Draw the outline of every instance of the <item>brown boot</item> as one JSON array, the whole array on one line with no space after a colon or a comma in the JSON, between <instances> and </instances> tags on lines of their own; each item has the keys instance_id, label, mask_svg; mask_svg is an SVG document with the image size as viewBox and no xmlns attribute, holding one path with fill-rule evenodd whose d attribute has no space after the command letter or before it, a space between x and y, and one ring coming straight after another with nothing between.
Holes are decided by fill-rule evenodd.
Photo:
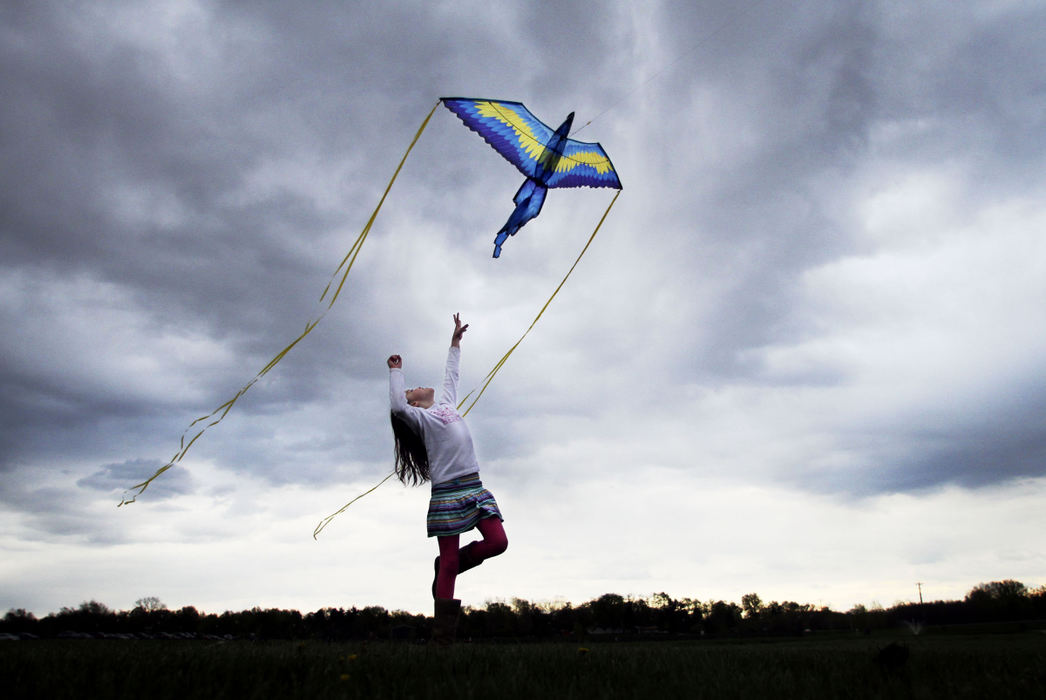
<instances>
[{"instance_id":1,"label":"brown boot","mask_svg":"<svg viewBox=\"0 0 1046 700\"><path fill-rule=\"evenodd\" d=\"M457 574L460 574L481 564L483 560L473 556L471 552L471 546L477 543L473 542L459 550L459 565ZM439 573L440 559L438 555L434 561L434 576L431 589L433 599L436 599L436 585Z\"/></svg>"},{"instance_id":2,"label":"brown boot","mask_svg":"<svg viewBox=\"0 0 1046 700\"><path fill-rule=\"evenodd\" d=\"M459 550L459 560L458 575L466 571L476 567L482 563L483 559L476 557L472 554L472 548L479 542L473 542Z\"/></svg>"},{"instance_id":3,"label":"brown boot","mask_svg":"<svg viewBox=\"0 0 1046 700\"><path fill-rule=\"evenodd\" d=\"M453 643L455 636L457 622L460 611L461 601L457 599L442 599L436 598L434 606L434 620L432 638L434 642L441 646L447 646Z\"/></svg>"}]
</instances>

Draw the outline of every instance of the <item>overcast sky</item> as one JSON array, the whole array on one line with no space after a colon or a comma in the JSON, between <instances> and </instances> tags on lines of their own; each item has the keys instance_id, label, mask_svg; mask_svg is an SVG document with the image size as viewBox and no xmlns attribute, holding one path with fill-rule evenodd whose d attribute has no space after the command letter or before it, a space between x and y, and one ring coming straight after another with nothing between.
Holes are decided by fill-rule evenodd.
<instances>
[{"instance_id":1,"label":"overcast sky","mask_svg":"<svg viewBox=\"0 0 1046 700\"><path fill-rule=\"evenodd\" d=\"M1046 182L1046 8L1039 2L534 2L244 3L135 1L3 3L0 18L0 610L24 607L40 615L91 599L125 610L145 595L203 610L366 606L428 612L435 541L424 537L428 490L389 482L345 511L314 541L315 524L392 470L385 357L401 353L409 385L439 383L455 311L470 325L463 346L462 390L472 389L524 331L567 271L613 196L612 190L551 190L541 213L491 259L493 236L509 214L522 176L447 110L438 109L401 172L337 302L320 325L133 504L117 509L121 494L169 460L189 422L228 400L323 310L318 296L367 220L417 128L441 95L520 100L553 128L572 110L579 139L603 144L625 189L571 279L468 417L486 482L503 508L509 551L459 580L457 593L468 606L499 599L584 602L607 592L739 601L743 594L846 608L916 599L959 599L978 582L1009 578L1046 585Z\"/></svg>"}]
</instances>

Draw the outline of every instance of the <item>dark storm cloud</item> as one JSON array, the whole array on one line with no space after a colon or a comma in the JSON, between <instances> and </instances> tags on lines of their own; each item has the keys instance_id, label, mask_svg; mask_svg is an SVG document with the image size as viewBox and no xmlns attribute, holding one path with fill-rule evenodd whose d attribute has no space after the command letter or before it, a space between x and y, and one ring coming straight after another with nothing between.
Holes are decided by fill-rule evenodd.
<instances>
[{"instance_id":1,"label":"dark storm cloud","mask_svg":"<svg viewBox=\"0 0 1046 700\"><path fill-rule=\"evenodd\" d=\"M721 27L670 68L668 85L651 82L655 105L699 105L677 90L682 76L693 70L690 88L726 118L709 129L707 120L677 124L677 140L732 141L731 160L673 160L667 150L658 171L644 173L670 206L651 211L663 246L671 246L675 260L691 260L695 287L720 291L714 308L702 319L691 343L680 347L679 367L701 385L794 383L797 387L844 385L849 377L836 367L812 368L786 379L767 372L760 352L763 347L800 342L825 332L824 320L803 304L803 273L842 256L860 254L868 244L854 236L862 230L853 178L872 159L885 158L918 170L959 163L969 175L964 196L956 204L972 214L1003 196L1032 196L1041 189L1046 137L1045 82L1026 67L1044 52L1039 41L1046 15L1031 3L994 11L974 6L832 3L789 8L762 6L742 22L719 25L700 8L670 7L664 30L678 50L693 27ZM840 442L863 471L836 479L822 474L803 483L861 495L932 488L948 483L972 487L1043 474L1043 397L1031 388L1021 410L1007 410L1005 421L977 415L927 426L917 417L907 423L889 422L857 441L840 434ZM1005 400L1012 388L1000 385L990 400ZM912 133L883 144L881 133Z\"/></svg>"},{"instance_id":2,"label":"dark storm cloud","mask_svg":"<svg viewBox=\"0 0 1046 700\"><path fill-rule=\"evenodd\" d=\"M838 256L853 246L847 230L852 224L848 191L824 189L827 181L846 179L864 153L869 131L877 116L877 89L873 56L877 31L863 4L843 3L825 8L799 10L798 17L769 6L730 20L728 12L708 17L676 9L667 19L666 29L719 27L681 61L694 73L682 95L673 83L656 87L664 104L702 104L719 119L699 121L697 130L687 132L687 124L675 125L680 139L690 138L713 154L718 143L730 144L728 159L711 156L703 160L668 160L669 180L658 181L658 188L674 206L654 212L667 234L687 243L674 244L680 256L690 257L723 293L718 310L701 323L717 332L697 341L699 353L688 348L690 363L703 381L722 382L754 372L744 359L746 350L791 337L804 331L805 321L789 317L796 282L804 270ZM693 223L687 229L678 230L683 215ZM676 36L676 46L686 47L686 38ZM676 65L673 72L682 77L684 66Z\"/></svg>"},{"instance_id":3,"label":"dark storm cloud","mask_svg":"<svg viewBox=\"0 0 1046 700\"><path fill-rule=\"evenodd\" d=\"M167 299L172 307L188 306L196 314L215 307L213 301L230 297L237 301L264 288L255 263L265 260L297 273L304 266L284 242L288 228L304 236L329 222L311 205L285 193L267 201L231 202L245 187L244 178L265 159L282 157L298 125L292 117L285 123L263 124L283 106L279 94L258 93L251 78L265 84L263 73L239 80L235 69L221 61L236 48L224 44L219 57L199 62L216 71L206 74L207 84L180 75L170 59L188 60L190 56L166 56L159 47L133 45L101 17L49 7L55 14L27 21L19 42L5 43L6 81L14 98L2 112L11 148L5 148L4 240L7 263L83 270ZM209 270L214 274L193 275L194 279L216 281L212 288L183 284L187 274ZM139 202L143 211L129 222L124 209ZM217 283L231 269L244 274L226 276L221 288Z\"/></svg>"},{"instance_id":4,"label":"dark storm cloud","mask_svg":"<svg viewBox=\"0 0 1046 700\"><path fill-rule=\"evenodd\" d=\"M692 212L693 227L675 234L694 243L678 247L680 255L697 255L726 288L717 313L701 322L716 330L690 358L704 381L719 382L761 373L745 350L796 339L817 331L795 295L802 272L855 250L855 193L846 181L867 158L880 155L871 142L874 132L898 121L934 119L930 132L903 144L902 159L918 167L933 167L944 159L965 161L978 172L971 180L969 206L977 208L1003 190L1020 192L1039 185L1040 177L1029 183L1028 174L1042 171L1046 130L1042 80L1023 69L1031 56L1042 52L1033 39L1041 30L1044 14L1029 7L1000 12L982 26L975 23L971 6L938 5L916 11L898 4L834 3L791 8L760 7L741 23L727 23L683 61L694 71L692 90L708 90L720 113L744 115L742 120L718 124L725 132L697 132L694 139L733 139L730 127L747 133L755 148L734 150L732 162L669 162L674 182L660 182L679 206L655 213L671 236L681 213ZM677 7L666 30L716 25L717 19ZM675 46L685 46L685 39L676 37ZM957 11L965 22L954 22Z\"/></svg>"},{"instance_id":5,"label":"dark storm cloud","mask_svg":"<svg viewBox=\"0 0 1046 700\"><path fill-rule=\"evenodd\" d=\"M356 29L336 45L289 32L286 23L260 24L238 13L205 18L195 47L192 25L173 32L177 47L125 37L121 25L92 7L40 4L5 11L2 69L6 97L0 119L3 134L0 241L4 269L56 281L75 275L115 285L143 307L152 309L155 329L209 329L219 338L230 335L258 369L278 348L272 337L287 337L313 310L304 304L315 297L323 273L308 243L344 224L344 212L324 210L306 196L279 186L276 192L252 193L249 177L270 162L278 166L301 153L328 169L340 162L339 151L365 162L369 134L389 123L354 106L371 101L353 99L383 63L366 49L352 49L369 30L366 24L348 23ZM32 375L5 365L1 377L5 447L35 441L34 432L56 422L66 434L97 428L105 416L126 415L134 399L100 397L95 387L56 381L43 367ZM292 383L301 395L316 391L316 383ZM136 27L161 38L169 28ZM334 26L326 28L319 38L337 36ZM136 408L150 410L140 399Z\"/></svg>"}]
</instances>

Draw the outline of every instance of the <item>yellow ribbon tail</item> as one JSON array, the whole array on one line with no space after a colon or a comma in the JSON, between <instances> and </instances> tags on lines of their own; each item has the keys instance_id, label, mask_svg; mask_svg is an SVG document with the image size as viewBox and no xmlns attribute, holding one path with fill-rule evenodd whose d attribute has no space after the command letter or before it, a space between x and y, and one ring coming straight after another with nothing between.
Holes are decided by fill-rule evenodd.
<instances>
[{"instance_id":1,"label":"yellow ribbon tail","mask_svg":"<svg viewBox=\"0 0 1046 700\"><path fill-rule=\"evenodd\" d=\"M345 268L340 281L329 303L328 309L334 304L340 294L350 270L384 202L410 153L424 131L428 123L442 101L438 100L423 121L398 165L381 198L376 208L359 236L339 265L320 298L320 302L325 298L339 272Z\"/></svg>"},{"instance_id":2,"label":"yellow ribbon tail","mask_svg":"<svg viewBox=\"0 0 1046 700\"><path fill-rule=\"evenodd\" d=\"M275 356L242 388L230 399L208 414L195 419L186 429L181 436L179 450L170 462L159 469L148 479L127 489L118 507L135 501L157 477L182 460L189 449L207 430L221 422L240 398L262 377L270 371L302 340L318 325L325 315L325 310L318 318L307 323L303 332ZM408 156L441 102L437 102L420 126L389 182L377 206L369 218L365 226L336 270L320 298L320 302L324 300L335 278L342 272L340 283L327 306L327 311L334 305L345 283L349 273L378 214ZM216 419L209 423L186 444L185 439L187 432L199 423L216 417ZM132 491L135 492L129 499L125 496Z\"/></svg>"},{"instance_id":3,"label":"yellow ribbon tail","mask_svg":"<svg viewBox=\"0 0 1046 700\"><path fill-rule=\"evenodd\" d=\"M314 530L313 537L315 541L318 535L335 517L343 512L356 501L372 492L382 485L390 478L395 475L395 470L389 474L377 484L366 491L356 496L337 511L328 516L321 521Z\"/></svg>"},{"instance_id":4,"label":"yellow ribbon tail","mask_svg":"<svg viewBox=\"0 0 1046 700\"><path fill-rule=\"evenodd\" d=\"M148 479L125 490L124 495L117 507L130 503L135 502L137 496L141 494L154 479L174 465L173 459L158 470ZM132 491L137 491L129 499L125 496Z\"/></svg>"}]
</instances>

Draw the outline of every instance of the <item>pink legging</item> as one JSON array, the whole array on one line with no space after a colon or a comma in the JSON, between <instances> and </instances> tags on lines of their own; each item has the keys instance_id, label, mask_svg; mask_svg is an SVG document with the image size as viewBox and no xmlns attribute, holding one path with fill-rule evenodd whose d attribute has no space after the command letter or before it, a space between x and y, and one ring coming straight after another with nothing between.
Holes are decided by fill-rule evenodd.
<instances>
[{"instance_id":1,"label":"pink legging","mask_svg":"<svg viewBox=\"0 0 1046 700\"><path fill-rule=\"evenodd\" d=\"M459 569L459 534L437 537L440 555L440 565L436 580L436 598L449 599L454 597L455 582ZM484 539L470 543L468 555L478 563L502 553L507 549L508 541L500 519L496 517L488 517L478 521L477 528Z\"/></svg>"}]
</instances>

